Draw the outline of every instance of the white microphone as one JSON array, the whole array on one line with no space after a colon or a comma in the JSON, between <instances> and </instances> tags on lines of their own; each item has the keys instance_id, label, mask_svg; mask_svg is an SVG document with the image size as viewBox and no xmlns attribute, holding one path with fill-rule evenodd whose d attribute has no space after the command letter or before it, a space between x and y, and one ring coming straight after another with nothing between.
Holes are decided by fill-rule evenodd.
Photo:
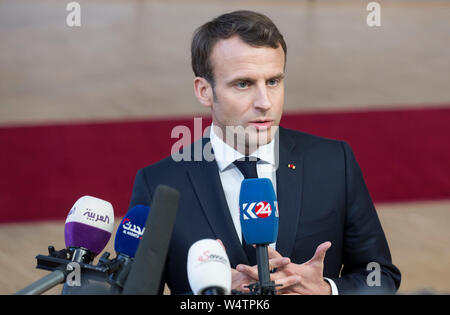
<instances>
[{"instance_id":1,"label":"white microphone","mask_svg":"<svg viewBox=\"0 0 450 315\"><path fill-rule=\"evenodd\" d=\"M71 260L78 263L90 264L97 255L103 251L110 239L114 226L114 212L111 203L95 197L89 196L84 196L78 199L70 211L66 221L64 230L66 247L72 252L72 256ZM70 285L65 282L61 295L86 294L93 294L107 292L111 288L104 273L93 272L83 268L79 285Z\"/></svg>"},{"instance_id":2,"label":"white microphone","mask_svg":"<svg viewBox=\"0 0 450 315\"><path fill-rule=\"evenodd\" d=\"M95 256L99 254L106 246L110 238L114 225L114 214L112 205L108 202L101 199L89 196L84 196L79 198L71 209L67 217L64 231L66 247L69 251L71 261L88 265L91 263ZM36 257L38 260L38 268L47 269L53 270L51 273L14 294L19 295L35 295L44 293L49 289L65 281L68 275L67 265L69 262L69 256L61 262L48 259L55 257L46 257L38 258L41 254ZM87 283L93 279L87 280L83 275L82 281ZM63 294L68 290L69 286L64 285ZM79 288L75 286L72 288Z\"/></svg>"},{"instance_id":3,"label":"white microphone","mask_svg":"<svg viewBox=\"0 0 450 315\"><path fill-rule=\"evenodd\" d=\"M86 250L94 257L100 253L104 249L108 242L114 228L114 214L112 205L108 202L101 199L90 196L84 196L78 199L70 211L66 219L64 232L66 247ZM79 260L79 257L74 257L72 260L79 262L84 262L89 263L90 261Z\"/></svg>"},{"instance_id":4,"label":"white microphone","mask_svg":"<svg viewBox=\"0 0 450 315\"><path fill-rule=\"evenodd\" d=\"M189 249L187 261L187 272L189 283L194 294L197 295L226 295L230 294L231 288L231 269L228 257L223 247L218 241L211 239L203 239L194 243Z\"/></svg>"}]
</instances>

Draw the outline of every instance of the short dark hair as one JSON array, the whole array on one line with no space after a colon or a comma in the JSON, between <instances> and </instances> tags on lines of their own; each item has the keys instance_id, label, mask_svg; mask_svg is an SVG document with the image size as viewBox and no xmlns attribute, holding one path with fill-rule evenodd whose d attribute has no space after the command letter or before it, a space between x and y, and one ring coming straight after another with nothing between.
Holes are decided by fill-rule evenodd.
<instances>
[{"instance_id":1,"label":"short dark hair","mask_svg":"<svg viewBox=\"0 0 450 315\"><path fill-rule=\"evenodd\" d=\"M194 34L191 45L191 60L193 71L196 76L205 78L214 88L215 84L214 77L210 56L214 46L220 39L227 39L235 35L239 36L241 40L250 45L257 47L267 46L276 49L281 45L285 55L285 62L286 64L287 47L283 37L273 22L266 15L251 11L242 10L224 14L219 16L197 28Z\"/></svg>"}]
</instances>

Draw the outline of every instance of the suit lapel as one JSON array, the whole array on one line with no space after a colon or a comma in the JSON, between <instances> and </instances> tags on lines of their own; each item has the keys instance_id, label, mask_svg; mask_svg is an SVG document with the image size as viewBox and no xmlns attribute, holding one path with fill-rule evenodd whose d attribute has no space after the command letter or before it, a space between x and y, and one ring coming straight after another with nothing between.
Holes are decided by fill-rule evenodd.
<instances>
[{"instance_id":1,"label":"suit lapel","mask_svg":"<svg viewBox=\"0 0 450 315\"><path fill-rule=\"evenodd\" d=\"M279 211L279 230L276 248L279 253L286 257L290 257L292 252L298 227L301 207L302 184L303 176L303 160L301 156L297 156L292 153L295 146L294 140L280 127L279 144L279 159L278 168L276 173L277 187L277 196ZM294 165L289 168L289 164Z\"/></svg>"},{"instance_id":2,"label":"suit lapel","mask_svg":"<svg viewBox=\"0 0 450 315\"><path fill-rule=\"evenodd\" d=\"M188 168L188 174L204 214L208 221L212 230L218 239L222 241L225 247L230 263L234 267L240 263L248 264L248 259L244 250L240 242L233 223L228 206L220 178L217 164L215 160L209 162L202 159L202 161L192 162L192 167ZM209 142L209 138L203 138L203 146Z\"/></svg>"}]
</instances>

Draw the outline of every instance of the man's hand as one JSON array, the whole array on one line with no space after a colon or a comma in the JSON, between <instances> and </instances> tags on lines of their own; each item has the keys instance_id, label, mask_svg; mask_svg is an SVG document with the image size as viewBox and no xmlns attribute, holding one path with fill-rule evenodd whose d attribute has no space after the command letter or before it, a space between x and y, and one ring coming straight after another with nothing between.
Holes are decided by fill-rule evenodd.
<instances>
[{"instance_id":1,"label":"man's hand","mask_svg":"<svg viewBox=\"0 0 450 315\"><path fill-rule=\"evenodd\" d=\"M281 284L282 286L278 288L278 294L312 294L327 295L331 294L331 288L328 282L323 279L323 264L326 252L331 246L331 242L324 242L318 246L314 255L310 260L302 264L289 263L284 265L271 265L269 269L277 268L276 272L271 274L271 280L275 281L276 284ZM256 280L258 279L257 266L252 267L244 265L238 265L236 269L250 278ZM277 251L269 247L268 251L269 261L278 262L285 258L280 255Z\"/></svg>"},{"instance_id":2,"label":"man's hand","mask_svg":"<svg viewBox=\"0 0 450 315\"><path fill-rule=\"evenodd\" d=\"M246 286L257 281L258 277L257 265L252 267L245 265L241 264L236 267L236 270L232 268L232 288L236 289L240 291L248 293L249 289L244 286ZM277 253L278 255L277 257L269 258L269 269L281 268L286 266L291 263L289 258L283 257Z\"/></svg>"},{"instance_id":3,"label":"man's hand","mask_svg":"<svg viewBox=\"0 0 450 315\"><path fill-rule=\"evenodd\" d=\"M247 293L249 292L249 288L244 287L258 280L256 271L256 278L252 278L252 277L235 269L231 268L232 278L231 290L236 290ZM282 266L287 264L290 262L289 258L285 258L279 259L279 258L268 262L275 266L271 268L277 268L277 266ZM222 246L226 250L224 245L220 239L216 239ZM252 267L248 266L246 267L251 268L255 268L256 270L257 266Z\"/></svg>"},{"instance_id":4,"label":"man's hand","mask_svg":"<svg viewBox=\"0 0 450 315\"><path fill-rule=\"evenodd\" d=\"M255 280L251 278L247 275L244 273L240 272L235 269L231 268L232 276L232 281L231 288L232 290L236 290L247 293L249 292L249 289L245 287L247 285L253 282L255 282Z\"/></svg>"}]
</instances>

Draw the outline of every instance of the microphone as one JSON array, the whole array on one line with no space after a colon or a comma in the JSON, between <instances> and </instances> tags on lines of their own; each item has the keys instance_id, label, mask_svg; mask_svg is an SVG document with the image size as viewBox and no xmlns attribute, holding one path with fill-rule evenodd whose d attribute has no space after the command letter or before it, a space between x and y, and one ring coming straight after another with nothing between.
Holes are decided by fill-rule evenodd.
<instances>
[{"instance_id":1,"label":"microphone","mask_svg":"<svg viewBox=\"0 0 450 315\"><path fill-rule=\"evenodd\" d=\"M127 256L132 258L135 256L140 240L141 240L145 230L145 225L150 209L148 206L141 205L137 205L130 209L127 213L122 220L117 230L114 247L116 252Z\"/></svg>"},{"instance_id":2,"label":"microphone","mask_svg":"<svg viewBox=\"0 0 450 315\"><path fill-rule=\"evenodd\" d=\"M155 295L159 293L161 284L161 280L164 267L178 207L179 197L180 195L178 191L170 187L163 185L158 185L155 190L152 203L150 207L151 211L148 216L146 221L144 234L137 249L134 261L123 289L123 294L148 294Z\"/></svg>"},{"instance_id":3,"label":"microphone","mask_svg":"<svg viewBox=\"0 0 450 315\"><path fill-rule=\"evenodd\" d=\"M197 295L226 295L230 294L232 277L231 274L231 269L228 257L224 249L218 241L211 239L203 239L192 244L188 252L187 265L187 271L189 283L194 294Z\"/></svg>"},{"instance_id":4,"label":"microphone","mask_svg":"<svg viewBox=\"0 0 450 315\"><path fill-rule=\"evenodd\" d=\"M99 266L104 268L105 272L101 273L88 270L84 270L82 285L78 287L64 287L63 294L121 294L124 284L131 268L136 251L145 229L145 223L150 209L148 206L138 205L128 211L118 226L115 238L114 246L117 256L113 259L109 260L109 253L105 252L99 261Z\"/></svg>"},{"instance_id":5,"label":"microphone","mask_svg":"<svg viewBox=\"0 0 450 315\"><path fill-rule=\"evenodd\" d=\"M70 211L66 220L64 232L66 248L73 251L72 261L77 262L90 263L106 246L111 236L114 226L114 214L112 205L108 202L91 196L84 196L78 199Z\"/></svg>"},{"instance_id":6,"label":"microphone","mask_svg":"<svg viewBox=\"0 0 450 315\"><path fill-rule=\"evenodd\" d=\"M271 180L266 178L252 178L250 179L244 179L241 185L239 198L240 216L240 220L243 236L248 245L256 245L256 254L258 270L259 288L256 287L260 294L265 295L272 295L276 294L275 285L270 279L269 263L267 246L271 243L276 242L278 231L278 225L279 217L277 201Z\"/></svg>"},{"instance_id":7,"label":"microphone","mask_svg":"<svg viewBox=\"0 0 450 315\"><path fill-rule=\"evenodd\" d=\"M110 279L122 289L126 280L132 265L139 243L141 240L145 231L145 225L150 209L148 206L141 205L137 205L130 209L119 224L116 234L114 247L117 254L116 260L117 266L111 268L112 275Z\"/></svg>"},{"instance_id":8,"label":"microphone","mask_svg":"<svg viewBox=\"0 0 450 315\"><path fill-rule=\"evenodd\" d=\"M114 225L114 215L112 206L109 202L90 196L85 196L78 199L70 211L66 220L65 229L65 241L67 249L56 252L52 246L48 247L50 256L39 255L36 257L38 262L38 268L53 270L51 273L16 293L18 295L26 294L28 295L41 294L60 283L65 281L69 273L67 269L68 264L72 262L77 263L84 266L92 262L93 258L104 249L111 235Z\"/></svg>"}]
</instances>

